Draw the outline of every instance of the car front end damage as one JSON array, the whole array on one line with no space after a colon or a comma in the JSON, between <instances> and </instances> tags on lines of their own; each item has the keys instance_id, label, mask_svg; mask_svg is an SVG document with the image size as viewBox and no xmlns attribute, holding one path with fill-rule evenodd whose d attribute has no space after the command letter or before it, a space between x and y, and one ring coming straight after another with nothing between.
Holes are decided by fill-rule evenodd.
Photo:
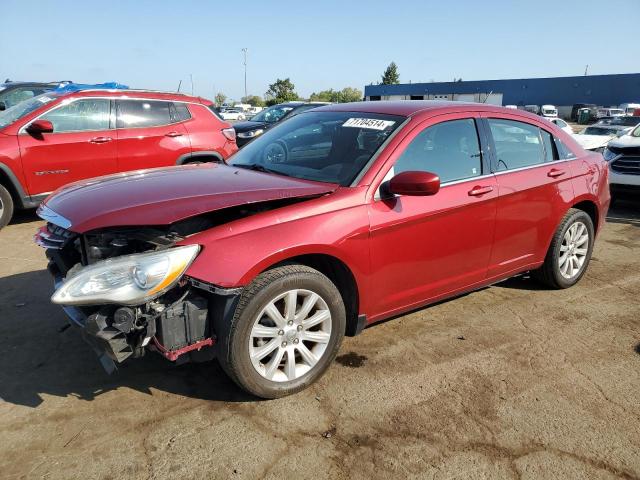
<instances>
[{"instance_id":1,"label":"car front end damage","mask_svg":"<svg viewBox=\"0 0 640 480\"><path fill-rule=\"evenodd\" d=\"M143 356L146 351L155 351L169 360L178 362L211 360L214 356L215 335L211 318L232 316L242 288L223 288L192 278L184 273L198 254L200 246L179 244L189 235L209 227L214 220L210 218L195 218L165 227L110 228L79 234L69 229L63 218L53 215L44 206L39 211L40 216L49 222L35 234L35 242L45 249L49 261L48 268L54 279L55 292L51 300L62 307L72 324L81 330L83 338L92 346L105 370L111 374L125 359Z\"/></svg>"}]
</instances>

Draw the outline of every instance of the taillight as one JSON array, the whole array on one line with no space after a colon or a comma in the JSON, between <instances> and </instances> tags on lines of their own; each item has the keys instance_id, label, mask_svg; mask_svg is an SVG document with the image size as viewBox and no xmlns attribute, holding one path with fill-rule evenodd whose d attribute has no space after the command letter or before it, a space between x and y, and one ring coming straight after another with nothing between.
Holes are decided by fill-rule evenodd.
<instances>
[{"instance_id":1,"label":"taillight","mask_svg":"<svg viewBox=\"0 0 640 480\"><path fill-rule=\"evenodd\" d=\"M236 137L236 133L234 129L232 128L226 128L221 130L223 134L228 140L235 141Z\"/></svg>"}]
</instances>

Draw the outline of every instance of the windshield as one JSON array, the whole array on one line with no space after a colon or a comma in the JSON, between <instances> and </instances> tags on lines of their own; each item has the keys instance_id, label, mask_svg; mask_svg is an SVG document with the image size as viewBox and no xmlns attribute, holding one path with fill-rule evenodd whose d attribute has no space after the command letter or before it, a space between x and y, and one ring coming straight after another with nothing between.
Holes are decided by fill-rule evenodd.
<instances>
[{"instance_id":1,"label":"windshield","mask_svg":"<svg viewBox=\"0 0 640 480\"><path fill-rule=\"evenodd\" d=\"M0 128L3 128L13 123L17 120L39 108L42 106L51 102L57 98L57 96L49 93L45 93L19 103L5 110L0 112Z\"/></svg>"},{"instance_id":2,"label":"windshield","mask_svg":"<svg viewBox=\"0 0 640 480\"><path fill-rule=\"evenodd\" d=\"M357 112L309 112L295 116L252 141L234 155L228 163L233 166L270 172L303 179L333 183L348 186L364 168L386 139L395 131L405 118L400 116Z\"/></svg>"},{"instance_id":3,"label":"windshield","mask_svg":"<svg viewBox=\"0 0 640 480\"><path fill-rule=\"evenodd\" d=\"M599 127L593 126L585 129L582 133L588 135L602 135L604 136L615 135L621 130L617 129L604 127Z\"/></svg>"},{"instance_id":4,"label":"windshield","mask_svg":"<svg viewBox=\"0 0 640 480\"><path fill-rule=\"evenodd\" d=\"M275 123L279 121L295 107L283 105L275 105L260 112L252 118L252 121L262 122L269 123Z\"/></svg>"}]
</instances>

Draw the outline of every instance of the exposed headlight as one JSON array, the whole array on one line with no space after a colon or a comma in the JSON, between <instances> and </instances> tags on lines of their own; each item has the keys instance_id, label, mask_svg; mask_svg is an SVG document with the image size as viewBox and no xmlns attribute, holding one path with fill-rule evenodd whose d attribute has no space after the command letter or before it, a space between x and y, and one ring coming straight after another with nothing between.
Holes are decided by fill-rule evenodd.
<instances>
[{"instance_id":1,"label":"exposed headlight","mask_svg":"<svg viewBox=\"0 0 640 480\"><path fill-rule=\"evenodd\" d=\"M606 147L602 153L603 153L603 158L607 161L611 161L618 155L613 152L607 147L607 149Z\"/></svg>"},{"instance_id":2,"label":"exposed headlight","mask_svg":"<svg viewBox=\"0 0 640 480\"><path fill-rule=\"evenodd\" d=\"M71 277L54 293L51 299L53 303L67 305L111 304L136 305L149 301L159 296L175 285L195 258L199 250L199 245L190 245L146 253L129 255L101 261L83 268Z\"/></svg>"},{"instance_id":3,"label":"exposed headlight","mask_svg":"<svg viewBox=\"0 0 640 480\"><path fill-rule=\"evenodd\" d=\"M246 132L242 132L236 134L240 138L252 138L257 136L263 133L265 129L258 129L257 130L253 130Z\"/></svg>"}]
</instances>

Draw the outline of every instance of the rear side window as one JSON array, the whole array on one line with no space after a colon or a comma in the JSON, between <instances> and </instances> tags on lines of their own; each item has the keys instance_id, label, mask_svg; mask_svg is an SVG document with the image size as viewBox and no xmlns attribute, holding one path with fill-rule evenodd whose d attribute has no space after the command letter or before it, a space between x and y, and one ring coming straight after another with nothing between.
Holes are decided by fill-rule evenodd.
<instances>
[{"instance_id":1,"label":"rear side window","mask_svg":"<svg viewBox=\"0 0 640 480\"><path fill-rule=\"evenodd\" d=\"M81 131L96 131L109 129L110 109L110 100L106 99L92 99L86 99L78 100L54 109L39 118L50 121L53 125L53 129L54 133L72 132Z\"/></svg>"},{"instance_id":2,"label":"rear side window","mask_svg":"<svg viewBox=\"0 0 640 480\"><path fill-rule=\"evenodd\" d=\"M443 183L475 177L481 175L481 152L475 123L474 119L464 119L444 122L428 127L418 134L411 142L395 163L393 173L394 175L405 171L425 171L437 174Z\"/></svg>"},{"instance_id":3,"label":"rear side window","mask_svg":"<svg viewBox=\"0 0 640 480\"><path fill-rule=\"evenodd\" d=\"M171 119L172 123L183 121L190 119L191 115L186 104L177 102L171 103Z\"/></svg>"},{"instance_id":4,"label":"rear side window","mask_svg":"<svg viewBox=\"0 0 640 480\"><path fill-rule=\"evenodd\" d=\"M130 100L117 100L117 118L116 122L117 128L132 128L149 127L165 125L172 123L170 113L170 102L160 101Z\"/></svg>"},{"instance_id":5,"label":"rear side window","mask_svg":"<svg viewBox=\"0 0 640 480\"><path fill-rule=\"evenodd\" d=\"M498 171L511 170L541 164L545 162L545 153L538 127L523 122L500 119L489 119L488 121L494 142L498 165L497 166Z\"/></svg>"}]
</instances>

